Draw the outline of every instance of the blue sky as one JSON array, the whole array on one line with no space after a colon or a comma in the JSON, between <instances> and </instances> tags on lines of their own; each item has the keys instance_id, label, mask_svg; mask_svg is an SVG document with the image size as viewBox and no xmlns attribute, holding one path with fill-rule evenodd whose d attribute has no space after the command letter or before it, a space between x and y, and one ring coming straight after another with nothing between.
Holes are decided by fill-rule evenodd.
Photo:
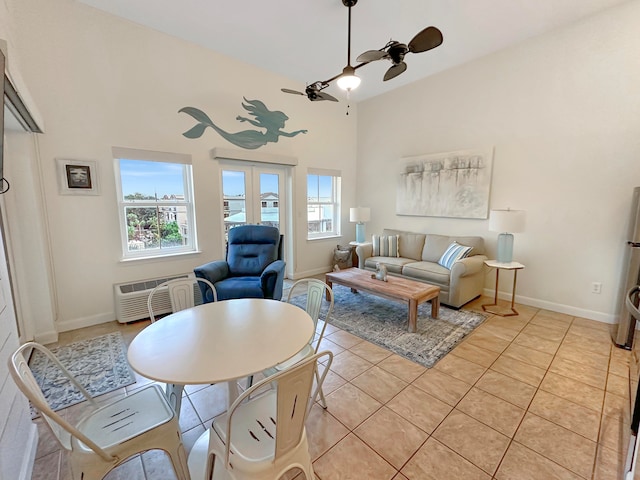
<instances>
[{"instance_id":1,"label":"blue sky","mask_svg":"<svg viewBox=\"0 0 640 480\"><path fill-rule=\"evenodd\" d=\"M156 195L160 197L173 194L183 195L184 193L182 165L169 163L120 159L120 170L122 182L123 195L138 193L150 196ZM229 195L240 195L245 193L244 180L245 174L239 171L223 170L224 194ZM310 175L307 182L308 194L311 198L319 195L326 198L331 196L331 177L320 176L320 184L318 188L318 176ZM261 192L278 192L277 174L261 174Z\"/></svg>"},{"instance_id":2,"label":"blue sky","mask_svg":"<svg viewBox=\"0 0 640 480\"><path fill-rule=\"evenodd\" d=\"M182 165L169 163L120 159L120 169L123 193L124 196L131 194L138 193L149 196L157 195L159 197L166 195L177 194L184 195L183 176L183 170Z\"/></svg>"}]
</instances>

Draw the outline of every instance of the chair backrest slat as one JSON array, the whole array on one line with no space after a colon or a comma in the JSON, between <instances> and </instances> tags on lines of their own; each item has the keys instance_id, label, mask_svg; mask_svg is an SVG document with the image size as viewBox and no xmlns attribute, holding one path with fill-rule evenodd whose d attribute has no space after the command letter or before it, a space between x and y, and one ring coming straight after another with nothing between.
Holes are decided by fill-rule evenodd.
<instances>
[{"instance_id":1,"label":"chair backrest slat","mask_svg":"<svg viewBox=\"0 0 640 480\"><path fill-rule=\"evenodd\" d=\"M325 330L328 321L332 312L334 305L333 291L327 284L320 280L311 278L297 280L290 288L287 298L289 304L297 287L303 287L306 285L307 291L306 296L305 311L309 314L313 321L315 334L310 340L311 345L316 341L315 352L317 352ZM320 318L323 311L323 305L327 296L329 297L323 319ZM319 319L323 321L322 329L318 333L317 328Z\"/></svg>"},{"instance_id":2,"label":"chair backrest slat","mask_svg":"<svg viewBox=\"0 0 640 480\"><path fill-rule=\"evenodd\" d=\"M195 306L194 293L193 286L194 288L194 281L189 278L168 282L167 285L168 291L173 313Z\"/></svg>"},{"instance_id":3,"label":"chair backrest slat","mask_svg":"<svg viewBox=\"0 0 640 480\"><path fill-rule=\"evenodd\" d=\"M314 377L315 362L307 362L300 365L300 368L280 377L277 382L277 408L276 441L274 457L274 461L292 449L299 443L306 418L308 404Z\"/></svg>"},{"instance_id":4,"label":"chair backrest slat","mask_svg":"<svg viewBox=\"0 0 640 480\"><path fill-rule=\"evenodd\" d=\"M275 441L274 462L295 447L301 440L306 419L328 372L333 359L333 354L329 351L323 351L312 356L255 384L240 395L229 408L226 429L226 446L224 462L227 468L231 468L230 458L232 441L231 434L234 415L239 407L246 401L252 402L251 396L270 384L276 384L276 407L275 418L266 419L258 424L257 433L262 435L260 430L264 431L267 435L271 435L271 424L275 423ZM317 376L316 389L311 393L319 362L323 363L322 373ZM253 434L253 439L259 440L255 433L249 431L249 435Z\"/></svg>"},{"instance_id":5,"label":"chair backrest slat","mask_svg":"<svg viewBox=\"0 0 640 480\"><path fill-rule=\"evenodd\" d=\"M196 283L205 285L212 291L213 301L217 301L217 295L216 290L213 284L205 279L197 277L189 277L170 280L157 285L149 294L147 303L150 319L153 324L156 320L153 308L153 299L155 294L161 289L167 289L169 296L171 307L173 313L195 306L194 293L194 284Z\"/></svg>"}]
</instances>

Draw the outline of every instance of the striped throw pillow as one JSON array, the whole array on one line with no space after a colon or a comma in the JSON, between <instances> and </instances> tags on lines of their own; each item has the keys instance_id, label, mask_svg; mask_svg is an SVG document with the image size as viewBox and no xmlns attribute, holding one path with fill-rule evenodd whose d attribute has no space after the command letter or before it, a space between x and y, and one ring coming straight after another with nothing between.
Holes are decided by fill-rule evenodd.
<instances>
[{"instance_id":1,"label":"striped throw pillow","mask_svg":"<svg viewBox=\"0 0 640 480\"><path fill-rule=\"evenodd\" d=\"M372 235L373 251L373 256L399 257L398 244L398 235L376 235Z\"/></svg>"},{"instance_id":2,"label":"striped throw pillow","mask_svg":"<svg viewBox=\"0 0 640 480\"><path fill-rule=\"evenodd\" d=\"M464 258L468 256L471 251L473 247L466 246L458 244L457 242L451 243L438 262L440 265L450 270L455 262Z\"/></svg>"}]
</instances>

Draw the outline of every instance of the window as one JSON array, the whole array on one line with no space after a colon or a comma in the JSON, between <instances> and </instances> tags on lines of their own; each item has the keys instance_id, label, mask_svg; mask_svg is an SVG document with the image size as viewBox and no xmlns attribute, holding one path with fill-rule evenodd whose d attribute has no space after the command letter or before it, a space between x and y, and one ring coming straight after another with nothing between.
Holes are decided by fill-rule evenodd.
<instances>
[{"instance_id":1,"label":"window","mask_svg":"<svg viewBox=\"0 0 640 480\"><path fill-rule=\"evenodd\" d=\"M173 154L120 148L114 148L115 166L118 191L118 202L123 253L124 258L154 257L194 251L196 247L191 162L190 155Z\"/></svg>"},{"instance_id":2,"label":"window","mask_svg":"<svg viewBox=\"0 0 640 480\"><path fill-rule=\"evenodd\" d=\"M340 173L334 171L310 169L307 178L307 200L308 222L308 239L323 238L340 235L340 220L339 216L340 208Z\"/></svg>"}]
</instances>

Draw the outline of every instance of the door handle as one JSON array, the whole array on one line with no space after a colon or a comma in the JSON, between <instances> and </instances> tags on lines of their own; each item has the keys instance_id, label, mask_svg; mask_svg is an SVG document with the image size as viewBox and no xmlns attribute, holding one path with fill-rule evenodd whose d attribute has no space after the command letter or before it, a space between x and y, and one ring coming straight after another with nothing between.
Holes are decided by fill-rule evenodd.
<instances>
[{"instance_id":1,"label":"door handle","mask_svg":"<svg viewBox=\"0 0 640 480\"><path fill-rule=\"evenodd\" d=\"M636 305L632 302L631 298L639 292L640 292L640 285L636 285L630 289L626 297L625 304L627 309L636 320L640 319L640 311Z\"/></svg>"}]
</instances>

